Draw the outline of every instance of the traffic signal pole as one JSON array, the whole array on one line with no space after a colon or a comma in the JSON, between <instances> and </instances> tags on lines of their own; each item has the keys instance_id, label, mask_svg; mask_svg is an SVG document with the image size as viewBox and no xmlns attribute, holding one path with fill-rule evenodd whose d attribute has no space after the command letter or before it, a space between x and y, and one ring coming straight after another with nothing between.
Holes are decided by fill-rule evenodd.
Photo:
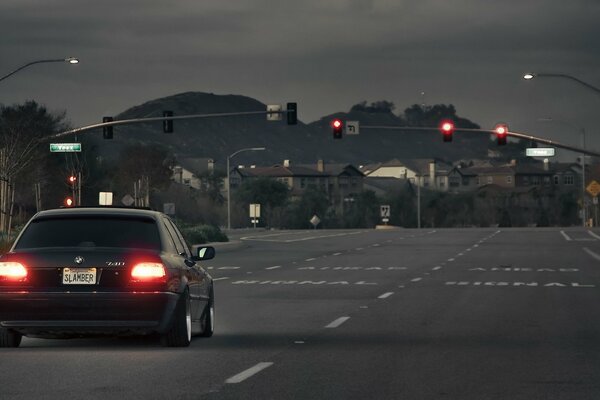
<instances>
[{"instance_id":1,"label":"traffic signal pole","mask_svg":"<svg viewBox=\"0 0 600 400\"><path fill-rule=\"evenodd\" d=\"M596 157L600 157L600 152L598 152L570 145L560 142L519 132L507 131L506 135L511 137L529 140L534 142L556 147ZM367 125L365 126L361 125L360 129L376 129L385 130L408 131L436 131L440 129L437 127L418 127L396 126L371 126ZM491 130L479 129L461 128L455 127L453 131L460 132L466 132L483 134L496 135L496 130Z\"/></svg>"},{"instance_id":2,"label":"traffic signal pole","mask_svg":"<svg viewBox=\"0 0 600 400\"><path fill-rule=\"evenodd\" d=\"M146 118L137 118L122 120L118 120L93 124L68 130L47 136L43 139L55 139L96 129L101 128L150 122L173 120L183 120L209 118L259 115L295 113L295 110L281 110L277 111L257 111L239 112L223 113L201 114L196 114L177 116L148 117Z\"/></svg>"}]
</instances>

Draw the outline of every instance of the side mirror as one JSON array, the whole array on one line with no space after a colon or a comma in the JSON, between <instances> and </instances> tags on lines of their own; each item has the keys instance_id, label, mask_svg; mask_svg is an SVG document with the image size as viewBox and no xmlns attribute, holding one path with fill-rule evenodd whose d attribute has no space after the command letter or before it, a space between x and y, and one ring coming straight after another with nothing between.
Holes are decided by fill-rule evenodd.
<instances>
[{"instance_id":1,"label":"side mirror","mask_svg":"<svg viewBox=\"0 0 600 400\"><path fill-rule=\"evenodd\" d=\"M197 261L208 260L213 259L215 255L215 251L214 247L210 246L193 246L193 258L192 256L193 261Z\"/></svg>"}]
</instances>

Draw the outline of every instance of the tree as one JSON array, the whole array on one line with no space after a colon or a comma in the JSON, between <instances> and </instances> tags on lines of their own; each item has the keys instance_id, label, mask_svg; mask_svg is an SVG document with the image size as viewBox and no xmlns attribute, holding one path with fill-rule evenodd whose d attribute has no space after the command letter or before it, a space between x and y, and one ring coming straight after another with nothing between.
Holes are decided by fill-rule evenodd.
<instances>
[{"instance_id":1,"label":"tree","mask_svg":"<svg viewBox=\"0 0 600 400\"><path fill-rule=\"evenodd\" d=\"M28 101L23 104L0 107L0 232L6 232L10 230L13 202L17 188L17 181L38 182L40 175L44 172L43 168L28 168L33 165L39 167L49 158L47 150L42 145L45 137L57 132L68 128L64 113L52 114L44 107L39 105L34 101Z\"/></svg>"},{"instance_id":2,"label":"tree","mask_svg":"<svg viewBox=\"0 0 600 400\"><path fill-rule=\"evenodd\" d=\"M263 220L267 226L270 224L276 208L284 206L288 199L289 190L286 184L282 183L270 178L260 177L260 178L244 180L235 195L236 202L241 206L246 207L250 204L261 204L261 211L264 215Z\"/></svg>"},{"instance_id":3,"label":"tree","mask_svg":"<svg viewBox=\"0 0 600 400\"><path fill-rule=\"evenodd\" d=\"M165 147L158 145L143 145L138 144L125 147L122 151L117 161L116 166L112 171L116 189L124 193L130 193L135 186L137 192L135 196L141 199L147 199L141 203L148 205L147 202L151 191L158 191L167 189L170 185L174 160L170 153Z\"/></svg>"},{"instance_id":4,"label":"tree","mask_svg":"<svg viewBox=\"0 0 600 400\"><path fill-rule=\"evenodd\" d=\"M348 202L343 218L345 227L350 228L373 228L379 221L379 208L380 202L379 200L373 191L368 190L360 193L356 196L352 198L353 201Z\"/></svg>"},{"instance_id":5,"label":"tree","mask_svg":"<svg viewBox=\"0 0 600 400\"><path fill-rule=\"evenodd\" d=\"M303 229L312 227L310 220L315 214L322 220L321 224L326 227L327 223L329 202L327 195L323 189L314 185L308 185L302 194L299 200L295 201L289 208L290 210L287 223L290 228Z\"/></svg>"}]
</instances>

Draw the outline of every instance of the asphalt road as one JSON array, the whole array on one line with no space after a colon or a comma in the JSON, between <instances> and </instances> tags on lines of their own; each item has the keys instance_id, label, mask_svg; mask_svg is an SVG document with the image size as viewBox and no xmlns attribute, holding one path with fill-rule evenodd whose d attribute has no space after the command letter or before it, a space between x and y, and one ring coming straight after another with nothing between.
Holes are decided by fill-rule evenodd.
<instances>
[{"instance_id":1,"label":"asphalt road","mask_svg":"<svg viewBox=\"0 0 600 400\"><path fill-rule=\"evenodd\" d=\"M243 233L242 248L218 253L216 259L206 263L216 281L217 326L214 338L196 338L187 349L162 348L156 339L100 339L46 340L25 338L20 348L0 350L0 399L418 399L600 399L600 232L580 229L489 229L438 229L379 231L320 231Z\"/></svg>"}]
</instances>

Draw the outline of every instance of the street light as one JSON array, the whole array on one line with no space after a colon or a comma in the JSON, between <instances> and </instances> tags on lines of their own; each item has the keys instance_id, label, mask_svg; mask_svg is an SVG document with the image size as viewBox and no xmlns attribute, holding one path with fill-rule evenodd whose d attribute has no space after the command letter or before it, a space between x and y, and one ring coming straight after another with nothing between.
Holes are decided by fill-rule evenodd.
<instances>
[{"instance_id":1,"label":"street light","mask_svg":"<svg viewBox=\"0 0 600 400\"><path fill-rule=\"evenodd\" d=\"M11 76L21 70L32 65L37 64L43 63L66 62L70 64L77 64L79 63L79 59L74 57L66 57L68 58L57 59L35 60L37 61L30 62L24 65L1 77L0 76L0 81L1 81Z\"/></svg>"},{"instance_id":2,"label":"street light","mask_svg":"<svg viewBox=\"0 0 600 400\"><path fill-rule=\"evenodd\" d=\"M551 73L527 73L523 75L523 79L529 80L540 77L563 78L571 80L595 92L600 94L600 89L590 84L570 75L566 74L556 73L557 74Z\"/></svg>"},{"instance_id":3,"label":"street light","mask_svg":"<svg viewBox=\"0 0 600 400\"><path fill-rule=\"evenodd\" d=\"M585 166L585 153L582 153L581 157L582 173L582 185L581 189L582 193L582 226L586 228L586 216L585 193L586 189ZM538 118L538 122L554 122L564 124L569 126L580 131L581 136L582 144L582 148L585 152L585 145L586 141L585 128L581 126L575 124L564 120L556 120L550 117L546 117L542 118Z\"/></svg>"},{"instance_id":4,"label":"street light","mask_svg":"<svg viewBox=\"0 0 600 400\"><path fill-rule=\"evenodd\" d=\"M230 178L230 159L236 155L242 152L247 151L262 151L267 149L264 147L256 147L252 148L247 148L241 149L233 153L227 157L227 228L231 230L231 201L230 197L231 193Z\"/></svg>"}]
</instances>

